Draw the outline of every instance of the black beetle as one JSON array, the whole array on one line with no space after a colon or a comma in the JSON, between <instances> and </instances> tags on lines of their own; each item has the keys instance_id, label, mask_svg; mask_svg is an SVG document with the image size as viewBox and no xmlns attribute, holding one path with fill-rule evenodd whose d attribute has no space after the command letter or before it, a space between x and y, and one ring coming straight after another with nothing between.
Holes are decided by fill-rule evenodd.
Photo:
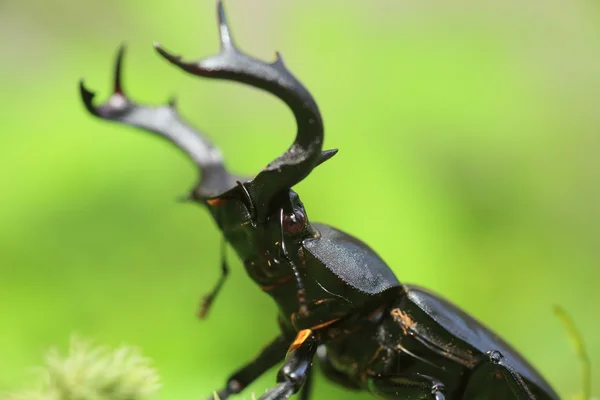
<instances>
[{"instance_id":1,"label":"black beetle","mask_svg":"<svg viewBox=\"0 0 600 400\"><path fill-rule=\"evenodd\" d=\"M302 202L291 188L310 174L313 169L336 154L337 150L322 151L324 128L321 114L312 96L286 68L280 55L271 63L262 62L240 52L234 44L226 21L222 4L218 1L218 13L221 53L195 62L185 62L156 45L159 54L175 65L194 75L241 82L268 91L283 100L294 113L298 128L295 141L287 151L268 165L254 178L237 177L226 170L219 150L182 121L172 104L154 107L135 104L124 94L121 84L122 47L116 63L114 93L104 105L93 106L94 94L81 85L81 92L85 106L95 116L142 128L167 138L191 157L201 171L201 179L189 196L190 200L207 206L227 242L233 246L250 276L278 305L281 334L264 349L257 358L234 373L218 393L221 400L241 391L269 368L284 361L277 377L278 384L259 398L267 400L285 399L301 390L303 400L309 397L313 357L317 355L323 371L328 378L348 388L368 391L383 399L558 399L557 394L537 371L508 344L480 323L441 297L417 286L401 284L383 260L363 242L332 227L309 222ZM210 295L205 297L201 315L205 315L227 276L228 266L223 261L222 276Z\"/></svg>"}]
</instances>

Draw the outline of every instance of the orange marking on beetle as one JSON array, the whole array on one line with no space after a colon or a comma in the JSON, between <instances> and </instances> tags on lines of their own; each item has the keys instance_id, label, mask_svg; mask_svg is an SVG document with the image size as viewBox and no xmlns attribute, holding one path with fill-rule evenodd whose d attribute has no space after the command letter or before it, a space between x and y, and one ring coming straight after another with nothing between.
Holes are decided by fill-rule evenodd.
<instances>
[{"instance_id":1,"label":"orange marking on beetle","mask_svg":"<svg viewBox=\"0 0 600 400\"><path fill-rule=\"evenodd\" d=\"M295 327L296 317L297 319L296 314L297 313L294 313L296 312L292 313L290 317L290 321L293 327L294 325Z\"/></svg>"},{"instance_id":2,"label":"orange marking on beetle","mask_svg":"<svg viewBox=\"0 0 600 400\"><path fill-rule=\"evenodd\" d=\"M380 353L384 348L383 346L379 346L372 358L371 358L367 364L368 365L372 364L378 357Z\"/></svg>"},{"instance_id":3,"label":"orange marking on beetle","mask_svg":"<svg viewBox=\"0 0 600 400\"><path fill-rule=\"evenodd\" d=\"M335 300L330 298L326 298L324 299L320 299L314 302L314 305L318 305L328 301L332 301Z\"/></svg>"},{"instance_id":4,"label":"orange marking on beetle","mask_svg":"<svg viewBox=\"0 0 600 400\"><path fill-rule=\"evenodd\" d=\"M213 206L221 206L225 204L229 200L221 198L217 197L218 198L207 199L206 201L208 205Z\"/></svg>"},{"instance_id":5,"label":"orange marking on beetle","mask_svg":"<svg viewBox=\"0 0 600 400\"><path fill-rule=\"evenodd\" d=\"M336 319L331 320L314 326L309 329L313 330L316 330L330 325L340 320L340 318L336 318Z\"/></svg>"},{"instance_id":6,"label":"orange marking on beetle","mask_svg":"<svg viewBox=\"0 0 600 400\"><path fill-rule=\"evenodd\" d=\"M417 324L406 312L399 309L400 308L396 308L391 310L391 315L393 316L394 320L398 322L400 326L403 331L404 335L409 335L410 331L414 329Z\"/></svg>"},{"instance_id":7,"label":"orange marking on beetle","mask_svg":"<svg viewBox=\"0 0 600 400\"><path fill-rule=\"evenodd\" d=\"M264 286L261 286L261 290L266 291L268 291L276 287L284 284L290 281L293 277L293 275L289 275L277 281L273 284Z\"/></svg>"},{"instance_id":8,"label":"orange marking on beetle","mask_svg":"<svg viewBox=\"0 0 600 400\"><path fill-rule=\"evenodd\" d=\"M295 350L297 348L305 342L308 337L313 333L310 329L305 329L300 331L299 331L294 341L290 346L288 350L288 352Z\"/></svg>"}]
</instances>

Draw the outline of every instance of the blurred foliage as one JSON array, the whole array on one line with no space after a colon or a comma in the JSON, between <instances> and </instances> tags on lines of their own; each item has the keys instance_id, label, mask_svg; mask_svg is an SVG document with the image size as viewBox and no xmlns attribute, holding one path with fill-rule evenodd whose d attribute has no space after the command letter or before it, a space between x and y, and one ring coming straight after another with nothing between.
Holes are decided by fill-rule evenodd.
<instances>
[{"instance_id":1,"label":"blurred foliage","mask_svg":"<svg viewBox=\"0 0 600 400\"><path fill-rule=\"evenodd\" d=\"M330 223L364 239L391 265L402 281L424 285L448 297L511 341L565 397L580 392L579 365L569 346L569 338L551 310L558 303L572 315L587 342L594 383L600 379L600 323L598 319L600 264L600 5L589 0L545 1L342 0L293 2L228 0L227 5L234 34L243 48L262 59L272 59L274 50L282 50L286 63L316 96L327 126L326 148L340 147L340 153L297 187L312 220ZM255 172L289 145L294 129L291 114L274 98L239 85L194 79L160 60L150 47L154 39L191 59L218 50L213 1L104 0L3 0L0 4L1 87L0 182L0 391L19 386L26 378L24 372L51 344L62 343L74 330L109 344L134 343L155 361L163 379L165 398L197 398L221 387L230 373L253 356L276 334L275 307L247 278L238 260L232 262L232 274L207 321L200 323L193 317L199 297L211 287L219 273L219 234L203 209L173 201L196 181L194 168L178 151L148 135L90 118L78 99L77 80L84 74L89 86L107 94L115 49L125 39L130 50L125 61L125 87L135 100L159 103L177 92L182 113L214 139L235 171ZM317 398L366 398L360 394L349 394L321 379L316 382ZM275 383L272 371L247 389L258 393Z\"/></svg>"},{"instance_id":2,"label":"blurred foliage","mask_svg":"<svg viewBox=\"0 0 600 400\"><path fill-rule=\"evenodd\" d=\"M581 393L577 398L581 400L587 400L592 398L591 393L591 369L590 362L586 347L581 334L578 330L575 323L570 315L561 306L555 306L554 311L556 316L560 319L567 330L576 354L580 361L582 381Z\"/></svg>"},{"instance_id":3,"label":"blurred foliage","mask_svg":"<svg viewBox=\"0 0 600 400\"><path fill-rule=\"evenodd\" d=\"M114 349L94 345L79 338L72 338L68 355L62 356L56 348L51 349L46 355L44 365L38 369L39 381L34 389L26 389L20 392L14 392L0 396L1 400L141 400L154 397L160 388L159 378L150 361L141 355L138 349L124 345Z\"/></svg>"}]
</instances>

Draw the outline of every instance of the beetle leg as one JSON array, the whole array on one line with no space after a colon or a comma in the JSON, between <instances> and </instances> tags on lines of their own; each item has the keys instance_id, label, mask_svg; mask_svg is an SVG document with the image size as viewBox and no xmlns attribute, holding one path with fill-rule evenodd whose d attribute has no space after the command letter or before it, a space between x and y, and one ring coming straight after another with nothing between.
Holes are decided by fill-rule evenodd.
<instances>
[{"instance_id":1,"label":"beetle leg","mask_svg":"<svg viewBox=\"0 0 600 400\"><path fill-rule=\"evenodd\" d=\"M327 351L326 347L322 345L317 349L318 362L319 368L328 380L346 388L352 390L357 390L361 388L357 381L350 378L346 375L342 373L335 369L327 355Z\"/></svg>"},{"instance_id":2,"label":"beetle leg","mask_svg":"<svg viewBox=\"0 0 600 400\"><path fill-rule=\"evenodd\" d=\"M199 319L205 319L216 297L223 285L229 273L229 269L226 257L226 242L223 237L221 245L221 274L218 281L209 294L208 294L203 297L197 314Z\"/></svg>"},{"instance_id":3,"label":"beetle leg","mask_svg":"<svg viewBox=\"0 0 600 400\"><path fill-rule=\"evenodd\" d=\"M419 374L391 374L389 375L382 375L370 377L368 381L368 387L370 392L383 399L394 399L445 400L444 389L444 385L434 378Z\"/></svg>"},{"instance_id":4,"label":"beetle leg","mask_svg":"<svg viewBox=\"0 0 600 400\"><path fill-rule=\"evenodd\" d=\"M462 398L464 400L478 399L483 397L487 399L535 400L535 397L529 389L519 374L511 368L501 353L497 351L489 351L483 359L479 361L471 373Z\"/></svg>"},{"instance_id":5,"label":"beetle leg","mask_svg":"<svg viewBox=\"0 0 600 400\"><path fill-rule=\"evenodd\" d=\"M260 397L259 400L284 400L289 398L295 393L295 389L294 384L290 381L286 381L281 383L277 386L268 390L265 394Z\"/></svg>"},{"instance_id":6,"label":"beetle leg","mask_svg":"<svg viewBox=\"0 0 600 400\"><path fill-rule=\"evenodd\" d=\"M288 350L285 363L279 371L277 377L277 382L280 384L269 390L258 399L260 400L283 400L288 398L299 391L307 381L309 373L311 369L314 356L318 347L318 342L315 336L310 329L299 331L296 338Z\"/></svg>"},{"instance_id":7,"label":"beetle leg","mask_svg":"<svg viewBox=\"0 0 600 400\"><path fill-rule=\"evenodd\" d=\"M310 369L307 375L306 381L301 389L299 397L300 400L309 400L311 396L312 391L312 387L314 380L314 374L312 370L313 369Z\"/></svg>"},{"instance_id":8,"label":"beetle leg","mask_svg":"<svg viewBox=\"0 0 600 400\"><path fill-rule=\"evenodd\" d=\"M289 344L289 340L284 335L280 335L276 339L266 346L256 358L230 376L224 389L217 391L218 398L221 400L227 399L230 395L239 393L266 371L284 359ZM207 398L213 400L216 398L212 395Z\"/></svg>"}]
</instances>

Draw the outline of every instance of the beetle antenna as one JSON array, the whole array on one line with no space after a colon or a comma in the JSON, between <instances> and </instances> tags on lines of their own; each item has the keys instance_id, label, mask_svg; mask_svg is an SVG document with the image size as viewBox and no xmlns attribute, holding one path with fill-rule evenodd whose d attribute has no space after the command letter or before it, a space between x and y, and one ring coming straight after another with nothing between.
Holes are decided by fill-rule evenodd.
<instances>
[{"instance_id":1,"label":"beetle antenna","mask_svg":"<svg viewBox=\"0 0 600 400\"><path fill-rule=\"evenodd\" d=\"M282 207L280 210L280 218L281 240L281 247L282 253L285 258L289 263L292 269L296 279L297 285L297 295L299 306L299 313L302 315L308 315L308 307L306 303L306 291L303 284L299 271L297 267L287 252L287 248L285 244L284 237L283 225L284 211Z\"/></svg>"},{"instance_id":2,"label":"beetle antenna","mask_svg":"<svg viewBox=\"0 0 600 400\"><path fill-rule=\"evenodd\" d=\"M205 319L216 297L220 291L229 273L229 269L226 257L226 242L224 237L221 242L221 274L218 281L209 294L205 295L202 300L197 314L199 319Z\"/></svg>"},{"instance_id":3,"label":"beetle antenna","mask_svg":"<svg viewBox=\"0 0 600 400\"><path fill-rule=\"evenodd\" d=\"M581 334L577 328L573 319L562 306L554 305L554 312L566 328L582 367L582 398L585 400L591 399L591 363Z\"/></svg>"}]
</instances>

